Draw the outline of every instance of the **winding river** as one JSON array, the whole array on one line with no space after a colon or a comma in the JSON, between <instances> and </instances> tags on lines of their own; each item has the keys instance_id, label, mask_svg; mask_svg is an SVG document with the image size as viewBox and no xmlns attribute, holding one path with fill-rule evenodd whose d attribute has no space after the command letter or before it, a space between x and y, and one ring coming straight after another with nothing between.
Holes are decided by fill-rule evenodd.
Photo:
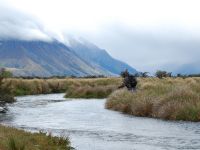
<instances>
[{"instance_id":1,"label":"winding river","mask_svg":"<svg viewBox=\"0 0 200 150\"><path fill-rule=\"evenodd\" d=\"M63 98L64 94L49 94L47 95L29 96L17 97L17 102L13 104L8 104L8 112L4 114L0 114L0 123L31 131L37 131L42 130L60 136L69 136L72 146L78 150L157 150L200 149L200 123L184 122L178 122L166 121L148 118L136 117L122 114L118 112L108 110L104 108L105 99L100 100L94 99L90 100L80 99L67 99Z\"/></svg>"}]
</instances>

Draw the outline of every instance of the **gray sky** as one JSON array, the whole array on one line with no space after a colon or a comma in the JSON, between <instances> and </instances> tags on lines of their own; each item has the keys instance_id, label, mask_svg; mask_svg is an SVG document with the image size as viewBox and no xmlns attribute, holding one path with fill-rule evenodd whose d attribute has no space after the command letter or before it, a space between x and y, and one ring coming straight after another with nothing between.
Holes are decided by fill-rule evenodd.
<instances>
[{"instance_id":1,"label":"gray sky","mask_svg":"<svg viewBox=\"0 0 200 150\"><path fill-rule=\"evenodd\" d=\"M154 72L158 69L165 69L169 71L173 71L180 66L186 64L190 64L199 62L200 50L200 1L196 0L0 0L0 38L17 38L30 40L31 39L39 39L48 40L53 37L63 41L67 41L66 35L73 35L77 37L82 37L94 43L98 46L108 51L114 57L124 61L141 71L145 71Z\"/></svg>"}]
</instances>

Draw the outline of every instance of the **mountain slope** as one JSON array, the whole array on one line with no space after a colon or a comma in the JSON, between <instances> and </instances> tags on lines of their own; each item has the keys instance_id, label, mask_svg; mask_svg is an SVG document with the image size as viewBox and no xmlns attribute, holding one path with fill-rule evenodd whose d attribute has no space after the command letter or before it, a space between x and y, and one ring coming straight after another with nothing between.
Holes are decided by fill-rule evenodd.
<instances>
[{"instance_id":1,"label":"mountain slope","mask_svg":"<svg viewBox=\"0 0 200 150\"><path fill-rule=\"evenodd\" d=\"M57 41L48 42L42 41L33 41L11 40L4 40L0 42L0 66L5 67L12 71L15 76L46 76L61 75L59 76L68 75L80 76L93 75L114 75L118 74L125 69L129 69L130 72L135 72L137 71L126 64L122 62L112 58L105 50L102 50L90 43L80 43L78 42L70 43L70 47L64 44Z\"/></svg>"},{"instance_id":2,"label":"mountain slope","mask_svg":"<svg viewBox=\"0 0 200 150\"><path fill-rule=\"evenodd\" d=\"M197 62L193 63L185 64L181 65L175 69L173 71L174 74L178 74L179 73L187 75L192 74L199 74L200 73L200 69L199 66L200 62Z\"/></svg>"},{"instance_id":3,"label":"mountain slope","mask_svg":"<svg viewBox=\"0 0 200 150\"><path fill-rule=\"evenodd\" d=\"M115 75L119 75L123 70L127 69L132 73L136 73L137 71L133 68L127 64L123 62L113 58L104 50L99 48L93 44L83 39L80 41L74 39L70 39L69 42L70 48L76 52L76 54L89 63L94 67L104 71L105 72L109 74Z\"/></svg>"},{"instance_id":4,"label":"mountain slope","mask_svg":"<svg viewBox=\"0 0 200 150\"><path fill-rule=\"evenodd\" d=\"M14 75L31 76L41 76L64 75L71 75L82 76L90 74L100 74L100 72L88 64L83 60L79 57L65 45L56 41L52 42L33 41L6 40L8 41L0 41L0 65L6 67L13 71Z\"/></svg>"}]
</instances>

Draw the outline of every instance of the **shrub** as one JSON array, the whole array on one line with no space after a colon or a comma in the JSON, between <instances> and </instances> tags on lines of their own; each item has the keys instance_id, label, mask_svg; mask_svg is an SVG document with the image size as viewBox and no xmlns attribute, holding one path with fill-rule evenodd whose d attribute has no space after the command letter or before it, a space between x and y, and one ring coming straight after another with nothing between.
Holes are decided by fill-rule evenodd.
<instances>
[{"instance_id":1,"label":"shrub","mask_svg":"<svg viewBox=\"0 0 200 150\"><path fill-rule=\"evenodd\" d=\"M135 90L137 83L136 76L129 73L128 70L123 71L125 72L121 72L121 77L123 78L123 82L121 86L118 87L119 89L125 87L129 90Z\"/></svg>"},{"instance_id":2,"label":"shrub","mask_svg":"<svg viewBox=\"0 0 200 150\"><path fill-rule=\"evenodd\" d=\"M169 72L158 70L155 74L155 76L161 79L161 78L166 77L171 77L173 75L171 74L173 73Z\"/></svg>"},{"instance_id":3,"label":"shrub","mask_svg":"<svg viewBox=\"0 0 200 150\"><path fill-rule=\"evenodd\" d=\"M15 100L13 94L12 95L11 83L9 83L5 85L4 84L3 80L6 78L11 77L12 75L12 74L4 69L0 69L0 102L6 103L7 102L14 102Z\"/></svg>"}]
</instances>

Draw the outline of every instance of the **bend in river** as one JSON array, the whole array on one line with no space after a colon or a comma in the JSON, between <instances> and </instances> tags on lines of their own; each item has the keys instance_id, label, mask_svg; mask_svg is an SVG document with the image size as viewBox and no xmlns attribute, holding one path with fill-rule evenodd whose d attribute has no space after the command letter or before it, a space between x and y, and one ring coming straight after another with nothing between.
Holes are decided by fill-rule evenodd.
<instances>
[{"instance_id":1,"label":"bend in river","mask_svg":"<svg viewBox=\"0 0 200 150\"><path fill-rule=\"evenodd\" d=\"M63 98L64 94L51 94L47 95L29 96L17 97L17 103L8 105L8 112L5 114L0 114L0 123L32 131L36 131L41 130L51 132L56 135L63 136L69 136L73 147L79 150L108 150L112 149L119 150L139 150L143 149L154 150L168 149L172 150L179 149L200 149L200 123L184 122L176 122L166 121L148 118L136 117L122 114L118 112L108 110L104 108L105 99L101 100L69 99Z\"/></svg>"}]
</instances>

